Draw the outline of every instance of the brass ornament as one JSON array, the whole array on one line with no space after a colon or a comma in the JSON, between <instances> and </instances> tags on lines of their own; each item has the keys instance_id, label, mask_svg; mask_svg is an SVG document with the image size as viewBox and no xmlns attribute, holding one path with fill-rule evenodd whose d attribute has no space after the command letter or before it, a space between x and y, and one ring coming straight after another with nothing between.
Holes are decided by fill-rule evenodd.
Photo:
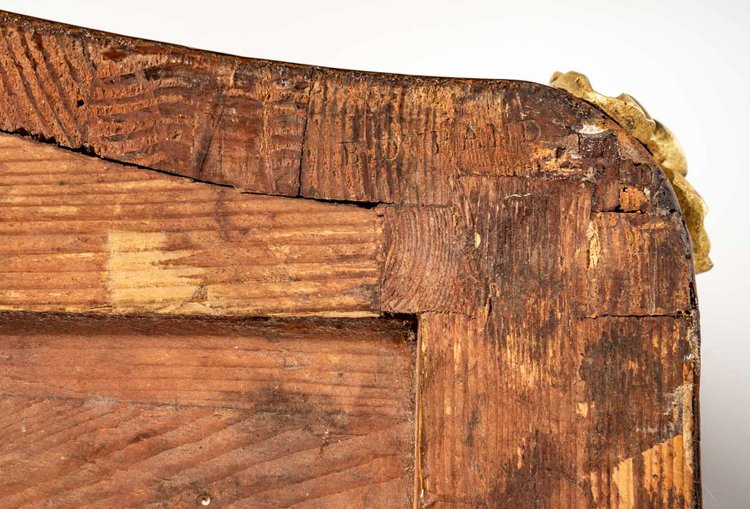
<instances>
[{"instance_id":1,"label":"brass ornament","mask_svg":"<svg viewBox=\"0 0 750 509\"><path fill-rule=\"evenodd\" d=\"M687 171L687 162L680 144L670 130L658 121L653 119L641 105L631 96L623 93L616 97L605 96L593 90L590 82L585 75L571 71L566 73L555 72L550 80L550 85L568 92L601 109L647 148L661 167L672 185L681 208L691 238L695 271L699 273L710 270L713 265L709 257L710 241L703 225L707 209L706 203L686 179Z\"/></svg>"}]
</instances>

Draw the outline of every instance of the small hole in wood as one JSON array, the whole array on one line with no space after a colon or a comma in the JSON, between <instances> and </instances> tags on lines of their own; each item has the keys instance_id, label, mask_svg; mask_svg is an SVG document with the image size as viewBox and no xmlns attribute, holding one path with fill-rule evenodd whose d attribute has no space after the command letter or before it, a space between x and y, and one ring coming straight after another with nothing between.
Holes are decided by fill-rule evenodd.
<instances>
[{"instance_id":1,"label":"small hole in wood","mask_svg":"<svg viewBox=\"0 0 750 509\"><path fill-rule=\"evenodd\" d=\"M86 102L82 99L78 99L76 103L76 106L79 107L83 106L85 103Z\"/></svg>"}]
</instances>

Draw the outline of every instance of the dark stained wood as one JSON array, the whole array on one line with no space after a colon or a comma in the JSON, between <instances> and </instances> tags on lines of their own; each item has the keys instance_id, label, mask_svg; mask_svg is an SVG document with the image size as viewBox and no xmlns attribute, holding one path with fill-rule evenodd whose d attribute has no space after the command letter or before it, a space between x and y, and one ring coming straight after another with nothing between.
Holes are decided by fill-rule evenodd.
<instances>
[{"instance_id":1,"label":"dark stained wood","mask_svg":"<svg viewBox=\"0 0 750 509\"><path fill-rule=\"evenodd\" d=\"M24 156L0 155L2 230L8 236L1 248L21 276L0 271L5 308L104 313L147 312L207 314L353 316L407 313L418 320L415 407L414 505L418 507L577 508L697 507L701 506L698 435L698 317L689 240L673 190L647 150L599 110L559 90L525 82L412 77L304 67L214 55L3 14L4 52L0 51L0 77L8 98L0 99L0 128L90 152L77 156L6 137L3 143ZM348 480L330 476L328 507L348 506ZM100 293L89 301L51 293L52 284L80 284ZM111 484L112 494L132 491L138 471L131 468ZM94 264L90 270L118 283L96 283L70 272L76 264ZM75 82L87 85L81 112L70 113ZM73 262L50 253L50 244L62 253L95 253L94 258ZM47 68L64 64L80 78L60 72L60 94ZM216 184L228 184L253 193L293 195L296 199L249 196ZM126 284L140 289L119 305L112 300ZM93 160L92 154L149 167L141 169ZM118 239L122 249L109 249L111 231L137 235ZM35 285L52 296L40 304L28 291ZM194 183L148 170L162 170L202 180ZM236 295L216 293L228 280L236 283ZM21 382L35 384L43 371L29 370ZM222 411L258 413L244 402ZM50 185L61 173L76 189ZM181 291L156 290L177 277ZM312 411L326 413L330 401L315 400ZM133 265L130 250L153 256ZM377 506L376 499L357 498L354 505ZM142 351L143 339L133 338L131 352ZM274 498L271 506L288 506L287 499ZM280 404L286 400L273 393L268 401ZM221 485L216 497L236 489ZM126 369L112 359L114 373ZM19 411L34 416L34 406ZM395 492L384 486L383 498Z\"/></svg>"},{"instance_id":2,"label":"dark stained wood","mask_svg":"<svg viewBox=\"0 0 750 509\"><path fill-rule=\"evenodd\" d=\"M662 317L671 322L694 313L690 248L671 188L646 151L600 112L558 92L532 84L381 76L332 71L318 73L313 90L304 156L302 194L320 198L391 203L381 206L387 245L381 305L384 309L420 315L419 434L418 494L423 505L431 507L640 507L646 495L671 507L688 507L699 503L695 489L696 365L680 356L660 355L649 365L643 356L630 361L649 374L642 386L661 395L652 399L610 392L606 420L632 413L663 416L657 441L640 441L630 434L632 450L616 449L617 430L587 416L586 409L594 404L584 392L583 370L613 381L608 355L585 357L580 345L605 341L581 322L593 319ZM663 340L691 359L698 358L695 325L692 321ZM636 334L649 341L661 335L656 322L646 321ZM649 471L624 468L645 454L649 459ZM419 134L432 132L447 133L438 148ZM678 387L681 395L675 413L663 403ZM627 339L607 345L624 353ZM669 384L661 378L660 369L669 372Z\"/></svg>"},{"instance_id":3,"label":"dark stained wood","mask_svg":"<svg viewBox=\"0 0 750 509\"><path fill-rule=\"evenodd\" d=\"M0 469L4 474L0 492L3 507L37 506L54 507L130 507L135 506L196 507L201 496L210 497L212 507L408 507L412 495L414 339L411 322L398 320L284 321L130 317L110 318L0 314L0 367L1 409Z\"/></svg>"},{"instance_id":4,"label":"dark stained wood","mask_svg":"<svg viewBox=\"0 0 750 509\"><path fill-rule=\"evenodd\" d=\"M598 433L578 437L578 462L583 470L589 472L591 494L598 505L620 507L685 507L697 502L690 499L698 465L691 444L697 438L694 417L691 412L693 405L696 363L695 348L695 325L690 318L656 317L604 317L577 321L575 330L576 346L582 360L578 369L578 414L580 420L589 420Z\"/></svg>"},{"instance_id":5,"label":"dark stained wood","mask_svg":"<svg viewBox=\"0 0 750 509\"><path fill-rule=\"evenodd\" d=\"M450 204L460 187L458 180L463 175L548 176L582 175L585 171L570 154L577 148L577 136L565 126L574 126L584 117L573 111L559 112L567 116L556 123L546 121L551 96L559 94L537 85L513 82L427 78L323 70L315 75L305 142L301 195L319 198L438 205ZM591 122L599 122L603 116L594 114Z\"/></svg>"}]
</instances>

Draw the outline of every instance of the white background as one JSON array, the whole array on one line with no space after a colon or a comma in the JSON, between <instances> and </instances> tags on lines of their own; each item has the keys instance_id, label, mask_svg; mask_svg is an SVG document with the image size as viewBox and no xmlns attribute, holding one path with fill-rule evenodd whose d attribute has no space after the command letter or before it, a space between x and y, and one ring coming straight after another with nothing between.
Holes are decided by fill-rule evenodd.
<instances>
[{"instance_id":1,"label":"white background","mask_svg":"<svg viewBox=\"0 0 750 509\"><path fill-rule=\"evenodd\" d=\"M553 70L577 70L588 74L597 90L614 96L624 90L633 95L677 134L686 151L690 167L689 179L711 206L706 226L713 242L714 270L698 277L702 325L702 459L705 508L750 508L750 277L750 217L750 171L746 149L750 148L748 85L750 78L750 2L727 0L697 1L544 1L518 0L494 2L465 1L278 1L274 2L98 0L94 1L0 0L2 9L119 33L239 55L337 67L427 75L522 79L546 83Z\"/></svg>"}]
</instances>

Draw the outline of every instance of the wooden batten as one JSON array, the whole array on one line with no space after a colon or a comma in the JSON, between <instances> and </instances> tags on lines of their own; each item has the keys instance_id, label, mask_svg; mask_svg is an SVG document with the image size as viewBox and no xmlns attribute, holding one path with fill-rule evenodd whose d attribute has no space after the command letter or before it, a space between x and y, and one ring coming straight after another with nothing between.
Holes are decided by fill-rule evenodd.
<instances>
[{"instance_id":1,"label":"wooden batten","mask_svg":"<svg viewBox=\"0 0 750 509\"><path fill-rule=\"evenodd\" d=\"M0 180L3 217L0 227L4 263L0 270L0 309L48 311L134 313L150 312L163 313L270 316L280 315L367 316L377 315L383 239L382 221L373 210L351 206L241 193L236 190L112 163L9 135L0 135Z\"/></svg>"}]
</instances>

